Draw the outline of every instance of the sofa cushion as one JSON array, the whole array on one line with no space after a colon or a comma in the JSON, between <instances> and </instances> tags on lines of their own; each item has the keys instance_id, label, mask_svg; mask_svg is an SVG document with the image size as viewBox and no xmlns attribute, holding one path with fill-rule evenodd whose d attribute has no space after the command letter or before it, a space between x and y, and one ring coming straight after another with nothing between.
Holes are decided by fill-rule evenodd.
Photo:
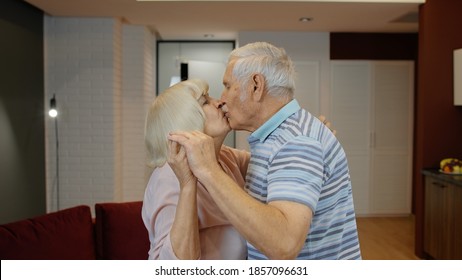
<instances>
[{"instance_id":1,"label":"sofa cushion","mask_svg":"<svg viewBox=\"0 0 462 280\"><path fill-rule=\"evenodd\" d=\"M96 223L97 259L123 260L132 260L147 259L150 245L148 234L141 217L142 201L134 202L112 203L100 203L95 205Z\"/></svg>"},{"instance_id":2,"label":"sofa cushion","mask_svg":"<svg viewBox=\"0 0 462 280\"><path fill-rule=\"evenodd\" d=\"M71 260L96 259L94 230L90 207L82 205L29 219L2 225L0 227L0 259L23 259L36 260L40 259L49 260L66 259Z\"/></svg>"}]
</instances>

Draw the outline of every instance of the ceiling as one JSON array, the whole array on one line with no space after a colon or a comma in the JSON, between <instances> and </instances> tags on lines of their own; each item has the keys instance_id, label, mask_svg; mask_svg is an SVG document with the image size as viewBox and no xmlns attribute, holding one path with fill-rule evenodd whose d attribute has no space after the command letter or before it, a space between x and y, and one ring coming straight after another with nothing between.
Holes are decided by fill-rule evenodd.
<instances>
[{"instance_id":1,"label":"ceiling","mask_svg":"<svg viewBox=\"0 0 462 280\"><path fill-rule=\"evenodd\" d=\"M236 40L238 32L247 31L263 31L320 32L418 32L418 6L426 0L409 0L405 1L393 0L354 0L350 1L342 0L331 1L327 0L308 1L200 1L112 0L24 0L52 16L79 17L107 17L120 18L126 23L146 26L156 34L158 39L165 40ZM302 17L309 17L312 21L302 22L298 21Z\"/></svg>"}]
</instances>

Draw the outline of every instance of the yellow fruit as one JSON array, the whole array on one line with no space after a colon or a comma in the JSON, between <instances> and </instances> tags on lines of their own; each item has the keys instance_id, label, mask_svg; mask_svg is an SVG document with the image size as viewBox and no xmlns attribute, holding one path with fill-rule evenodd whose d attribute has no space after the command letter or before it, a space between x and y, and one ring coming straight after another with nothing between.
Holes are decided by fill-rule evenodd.
<instances>
[{"instance_id":1,"label":"yellow fruit","mask_svg":"<svg viewBox=\"0 0 462 280\"><path fill-rule=\"evenodd\" d=\"M450 173L461 173L462 171L462 161L458 159L452 158L447 158L440 161L440 168L443 172Z\"/></svg>"},{"instance_id":2,"label":"yellow fruit","mask_svg":"<svg viewBox=\"0 0 462 280\"><path fill-rule=\"evenodd\" d=\"M456 173L461 173L462 171L460 166L456 165L455 167L454 165L453 172Z\"/></svg>"},{"instance_id":3,"label":"yellow fruit","mask_svg":"<svg viewBox=\"0 0 462 280\"><path fill-rule=\"evenodd\" d=\"M454 159L452 158L448 158L444 159L440 161L440 169L444 170L444 167Z\"/></svg>"}]
</instances>

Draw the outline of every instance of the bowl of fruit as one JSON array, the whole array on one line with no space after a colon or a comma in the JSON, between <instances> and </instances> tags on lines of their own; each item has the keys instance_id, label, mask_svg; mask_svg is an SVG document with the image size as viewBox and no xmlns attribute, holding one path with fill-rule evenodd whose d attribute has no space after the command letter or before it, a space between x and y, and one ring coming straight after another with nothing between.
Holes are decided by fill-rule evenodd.
<instances>
[{"instance_id":1,"label":"bowl of fruit","mask_svg":"<svg viewBox=\"0 0 462 280\"><path fill-rule=\"evenodd\" d=\"M462 160L457 159L453 158L446 158L448 159L443 159L440 163L440 169L439 171L446 174L457 175L462 175Z\"/></svg>"}]
</instances>

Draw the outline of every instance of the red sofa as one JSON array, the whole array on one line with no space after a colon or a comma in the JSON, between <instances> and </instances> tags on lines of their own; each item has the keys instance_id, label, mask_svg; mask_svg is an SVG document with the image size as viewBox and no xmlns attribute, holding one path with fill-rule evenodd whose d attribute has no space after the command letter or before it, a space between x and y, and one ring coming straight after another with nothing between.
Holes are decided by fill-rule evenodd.
<instances>
[{"instance_id":1,"label":"red sofa","mask_svg":"<svg viewBox=\"0 0 462 280\"><path fill-rule=\"evenodd\" d=\"M48 260L87 260L91 259L128 260L147 259L150 244L147 231L144 226L141 216L142 201L134 202L112 203L100 203L95 205L95 219L92 218L90 206L78 206L37 217L7 224L0 225L0 260L18 260L22 259L35 260L41 259Z\"/></svg>"}]
</instances>

